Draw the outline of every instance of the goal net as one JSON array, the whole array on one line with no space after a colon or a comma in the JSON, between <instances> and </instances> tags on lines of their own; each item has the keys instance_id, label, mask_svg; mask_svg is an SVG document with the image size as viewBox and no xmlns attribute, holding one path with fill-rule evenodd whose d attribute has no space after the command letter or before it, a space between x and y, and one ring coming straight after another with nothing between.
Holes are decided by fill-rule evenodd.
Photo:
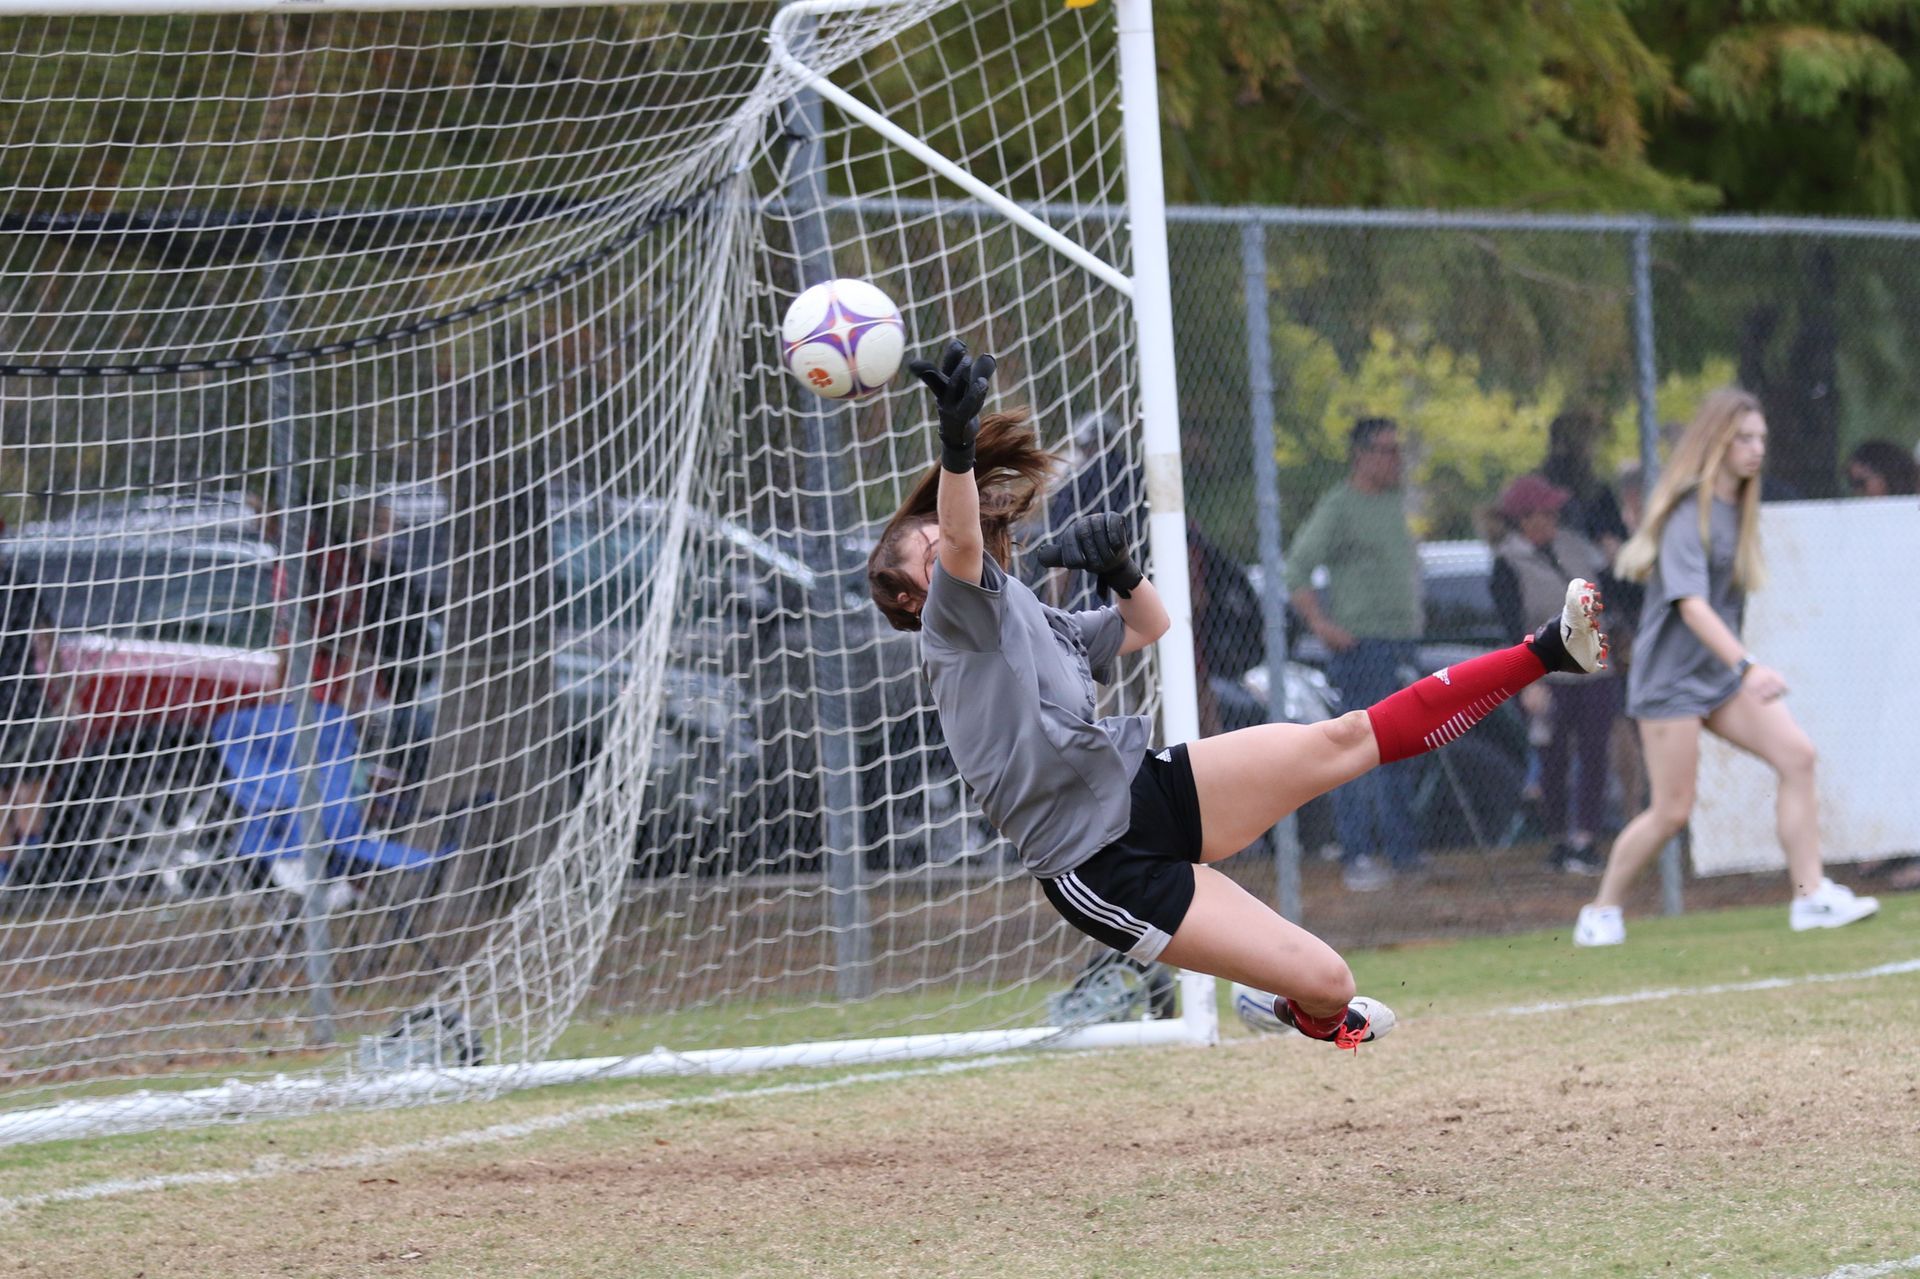
<instances>
[{"instance_id":1,"label":"goal net","mask_svg":"<svg viewBox=\"0 0 1920 1279\"><path fill-rule=\"evenodd\" d=\"M837 275L870 279L900 304L914 350L957 336L1000 357L999 403L1028 403L1063 472L1034 535L1079 509L1139 511L1155 474L1154 545L1178 548L1177 469L1147 465L1135 261L1121 105L1126 42L1113 6L925 0L496 7L393 4L65 4L63 17L14 4L0 20L0 333L0 738L0 964L0 1142L492 1093L537 1082L894 1059L1022 1046L1207 1039L1212 1005L1189 989L1182 1019L1164 975L1108 965L1052 913L956 778L917 666L916 640L887 630L864 596L872 535L933 457L923 395L906 380L859 404L816 399L780 367L777 320L800 288ZM1152 662L1129 658L1104 711L1160 710ZM1155 173L1134 216L1158 217Z\"/></svg>"}]
</instances>

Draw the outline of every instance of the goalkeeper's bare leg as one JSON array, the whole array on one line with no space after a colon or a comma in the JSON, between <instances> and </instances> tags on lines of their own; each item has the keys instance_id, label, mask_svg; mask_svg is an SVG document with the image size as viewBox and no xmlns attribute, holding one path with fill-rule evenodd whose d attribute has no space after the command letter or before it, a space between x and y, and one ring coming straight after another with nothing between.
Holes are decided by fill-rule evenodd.
<instances>
[{"instance_id":1,"label":"goalkeeper's bare leg","mask_svg":"<svg viewBox=\"0 0 1920 1279\"><path fill-rule=\"evenodd\" d=\"M1261 725L1188 743L1203 832L1192 906L1160 957L1166 962L1233 980L1277 995L1275 1014L1305 1034L1347 1046L1384 1033L1392 1014L1372 1000L1357 1000L1352 975L1345 961L1325 941L1287 921L1209 865L1253 844L1285 814L1379 765L1435 749L1463 733L1508 698L1551 671L1593 673L1604 665L1607 643L1597 624L1603 602L1591 582L1571 581L1562 613L1519 644L1441 670L1373 706L1322 723Z\"/></svg>"}]
</instances>

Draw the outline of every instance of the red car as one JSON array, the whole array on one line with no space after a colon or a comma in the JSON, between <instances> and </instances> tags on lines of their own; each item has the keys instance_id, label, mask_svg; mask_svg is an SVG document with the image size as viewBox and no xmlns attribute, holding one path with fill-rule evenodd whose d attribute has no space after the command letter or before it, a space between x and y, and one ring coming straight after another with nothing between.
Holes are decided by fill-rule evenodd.
<instances>
[{"instance_id":1,"label":"red car","mask_svg":"<svg viewBox=\"0 0 1920 1279\"><path fill-rule=\"evenodd\" d=\"M221 763L207 742L207 728L221 713L281 694L287 657L286 579L279 550L263 540L256 515L239 504L158 504L28 528L0 541L0 556L18 582L32 585L55 637L43 687L48 710L62 724L62 758L51 791L47 842L37 856L20 856L12 880L137 892L184 866L217 863L229 845L231 810L219 788ZM336 670L326 645L315 646L314 691L321 699L345 702L352 676Z\"/></svg>"}]
</instances>

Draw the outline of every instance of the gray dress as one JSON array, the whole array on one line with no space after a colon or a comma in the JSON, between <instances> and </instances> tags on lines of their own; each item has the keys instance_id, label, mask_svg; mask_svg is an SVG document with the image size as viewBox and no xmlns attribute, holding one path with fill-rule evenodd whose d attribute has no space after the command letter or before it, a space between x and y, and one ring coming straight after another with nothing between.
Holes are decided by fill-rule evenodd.
<instances>
[{"instance_id":1,"label":"gray dress","mask_svg":"<svg viewBox=\"0 0 1920 1279\"><path fill-rule=\"evenodd\" d=\"M1680 599L1702 597L1736 636L1742 629L1745 598L1733 579L1739 520L1738 507L1715 497L1711 501L1710 544L1703 545L1699 532L1697 490L1690 490L1673 510L1664 527L1654 568L1649 579L1628 682L1627 715L1637 719L1702 719L1733 697L1741 684L1733 669L1707 649L1686 625L1675 606Z\"/></svg>"}]
</instances>

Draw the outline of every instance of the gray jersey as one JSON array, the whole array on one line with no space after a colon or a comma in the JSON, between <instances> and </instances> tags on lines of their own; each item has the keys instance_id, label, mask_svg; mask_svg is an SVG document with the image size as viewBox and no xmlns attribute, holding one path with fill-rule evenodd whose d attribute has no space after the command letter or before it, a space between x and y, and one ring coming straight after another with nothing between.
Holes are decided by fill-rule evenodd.
<instances>
[{"instance_id":1,"label":"gray jersey","mask_svg":"<svg viewBox=\"0 0 1920 1279\"><path fill-rule=\"evenodd\" d=\"M990 557L983 557L982 583L977 586L955 578L936 563L922 615L924 660L949 750L986 817L1014 846L1029 871L1044 878L1065 874L1126 833L1130 822L1130 785L1150 740L1150 720L1140 715L1095 719L1094 671L1104 679L1124 640L1124 624L1115 608L1065 613L1042 604L1025 584L1008 577Z\"/></svg>"},{"instance_id":2,"label":"gray jersey","mask_svg":"<svg viewBox=\"0 0 1920 1279\"><path fill-rule=\"evenodd\" d=\"M1703 718L1734 695L1740 684L1732 669L1703 645L1680 617L1675 602L1688 597L1702 598L1737 636L1742 628L1745 599L1733 579L1739 520L1738 507L1717 498L1711 500L1710 545L1701 542L1696 495L1690 493L1674 508L1663 529L1656 561L1648 581L1640 626L1635 639L1629 676L1627 714L1636 718Z\"/></svg>"}]
</instances>

